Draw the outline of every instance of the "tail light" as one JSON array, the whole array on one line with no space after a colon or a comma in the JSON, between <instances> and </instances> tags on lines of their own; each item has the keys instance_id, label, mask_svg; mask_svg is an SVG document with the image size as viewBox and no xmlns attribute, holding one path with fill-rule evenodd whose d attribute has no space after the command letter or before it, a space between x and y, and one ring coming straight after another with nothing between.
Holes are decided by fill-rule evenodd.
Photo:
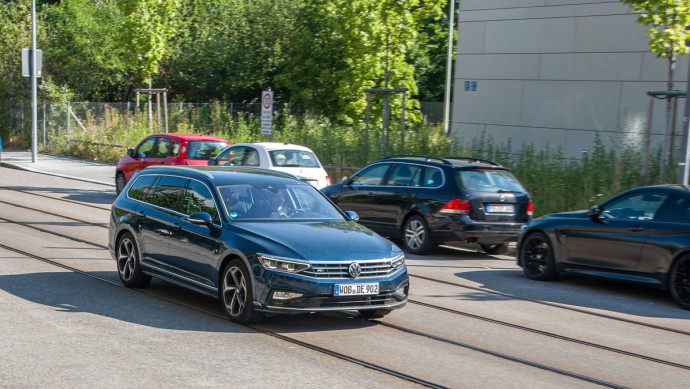
<instances>
[{"instance_id":1,"label":"tail light","mask_svg":"<svg viewBox=\"0 0 690 389\"><path fill-rule=\"evenodd\" d=\"M440 212L444 214L469 214L470 210L470 204L469 200L459 199L455 198L446 203L443 207Z\"/></svg>"},{"instance_id":2,"label":"tail light","mask_svg":"<svg viewBox=\"0 0 690 389\"><path fill-rule=\"evenodd\" d=\"M533 216L533 211L534 209L533 202L530 200L527 205L527 211L526 211L528 216L531 217Z\"/></svg>"},{"instance_id":3,"label":"tail light","mask_svg":"<svg viewBox=\"0 0 690 389\"><path fill-rule=\"evenodd\" d=\"M331 185L332 183L331 177L330 176L326 176L326 179L327 185Z\"/></svg>"}]
</instances>

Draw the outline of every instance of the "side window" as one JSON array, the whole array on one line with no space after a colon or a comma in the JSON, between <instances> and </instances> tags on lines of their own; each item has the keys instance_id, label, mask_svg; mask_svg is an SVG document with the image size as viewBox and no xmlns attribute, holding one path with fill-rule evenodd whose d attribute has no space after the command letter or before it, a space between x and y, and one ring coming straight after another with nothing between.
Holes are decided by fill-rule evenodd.
<instances>
[{"instance_id":1,"label":"side window","mask_svg":"<svg viewBox=\"0 0 690 389\"><path fill-rule=\"evenodd\" d=\"M137 149L135 153L136 157L143 158L149 158L153 157L154 147L155 141L156 143L157 138L148 138L138 145Z\"/></svg>"},{"instance_id":2,"label":"side window","mask_svg":"<svg viewBox=\"0 0 690 389\"><path fill-rule=\"evenodd\" d=\"M439 187L443 184L443 171L437 168L427 167L425 173L423 186L432 188Z\"/></svg>"},{"instance_id":3,"label":"side window","mask_svg":"<svg viewBox=\"0 0 690 389\"><path fill-rule=\"evenodd\" d=\"M419 186L421 179L422 167L417 165L401 164L396 164L393 169L389 179L388 178L387 185L394 186Z\"/></svg>"},{"instance_id":4,"label":"side window","mask_svg":"<svg viewBox=\"0 0 690 389\"><path fill-rule=\"evenodd\" d=\"M158 184L155 188L152 195L148 198L150 203L156 205L172 210L183 213L185 213L185 211L182 207L180 200L184 192L187 179L179 177L167 176L162 176Z\"/></svg>"},{"instance_id":5,"label":"side window","mask_svg":"<svg viewBox=\"0 0 690 389\"><path fill-rule=\"evenodd\" d=\"M246 151L246 157L243 164L245 166L259 166L260 164L260 160L259 155L256 149L250 148L249 147Z\"/></svg>"},{"instance_id":6,"label":"side window","mask_svg":"<svg viewBox=\"0 0 690 389\"><path fill-rule=\"evenodd\" d=\"M653 193L637 193L617 199L610 203L606 204L604 213L604 217L616 219L629 220L650 220L654 218L657 212L668 196L667 194Z\"/></svg>"},{"instance_id":7,"label":"side window","mask_svg":"<svg viewBox=\"0 0 690 389\"><path fill-rule=\"evenodd\" d=\"M690 200L675 196L670 196L667 200L654 216L654 221L664 221L673 222L690 223Z\"/></svg>"},{"instance_id":8,"label":"side window","mask_svg":"<svg viewBox=\"0 0 690 389\"><path fill-rule=\"evenodd\" d=\"M381 163L365 168L354 175L351 179L352 184L357 185L381 185L384 176L388 170L390 164L385 163Z\"/></svg>"},{"instance_id":9,"label":"side window","mask_svg":"<svg viewBox=\"0 0 690 389\"><path fill-rule=\"evenodd\" d=\"M173 155L174 142L169 139L165 138L159 138L157 143L155 147L155 150L152 157L159 158L165 158Z\"/></svg>"},{"instance_id":10,"label":"side window","mask_svg":"<svg viewBox=\"0 0 690 389\"><path fill-rule=\"evenodd\" d=\"M242 147L234 147L227 150L217 157L218 165L237 166L243 166L244 164L246 148Z\"/></svg>"},{"instance_id":11,"label":"side window","mask_svg":"<svg viewBox=\"0 0 690 389\"><path fill-rule=\"evenodd\" d=\"M157 176L151 175L145 175L141 176L133 183L128 192L128 196L133 199L144 201L146 197L149 193L154 183Z\"/></svg>"},{"instance_id":12,"label":"side window","mask_svg":"<svg viewBox=\"0 0 690 389\"><path fill-rule=\"evenodd\" d=\"M220 220L213 197L208 187L200 182L193 180L191 180L187 188L184 198L183 205L184 213L188 215L197 212L206 212L211 215L214 223L220 224Z\"/></svg>"}]
</instances>

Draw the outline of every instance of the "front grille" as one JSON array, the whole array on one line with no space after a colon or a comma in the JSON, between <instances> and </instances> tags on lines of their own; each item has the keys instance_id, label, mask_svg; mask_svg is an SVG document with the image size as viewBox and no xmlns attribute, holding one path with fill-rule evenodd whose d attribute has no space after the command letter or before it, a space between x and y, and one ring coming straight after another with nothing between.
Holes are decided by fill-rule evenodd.
<instances>
[{"instance_id":1,"label":"front grille","mask_svg":"<svg viewBox=\"0 0 690 389\"><path fill-rule=\"evenodd\" d=\"M352 262L325 262L321 263L317 262L310 262L311 268L308 269L300 273L301 274L317 278L353 278L349 275L348 268ZM384 277L396 271L391 265L391 261L378 261L376 262L358 262L361 268L360 278L365 277Z\"/></svg>"}]
</instances>

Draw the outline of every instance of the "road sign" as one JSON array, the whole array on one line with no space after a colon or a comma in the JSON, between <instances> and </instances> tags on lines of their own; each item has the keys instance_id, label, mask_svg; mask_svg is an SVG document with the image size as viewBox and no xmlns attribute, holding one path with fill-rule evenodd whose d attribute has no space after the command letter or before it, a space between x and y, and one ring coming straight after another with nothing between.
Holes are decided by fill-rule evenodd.
<instances>
[{"instance_id":1,"label":"road sign","mask_svg":"<svg viewBox=\"0 0 690 389\"><path fill-rule=\"evenodd\" d=\"M30 66L30 49L22 49L22 73L24 77L31 77ZM35 50L36 54L36 77L41 77L42 69L42 50Z\"/></svg>"},{"instance_id":2,"label":"road sign","mask_svg":"<svg viewBox=\"0 0 690 389\"><path fill-rule=\"evenodd\" d=\"M261 108L261 130L262 134L269 135L271 134L272 121L273 107L273 91L262 91Z\"/></svg>"}]
</instances>

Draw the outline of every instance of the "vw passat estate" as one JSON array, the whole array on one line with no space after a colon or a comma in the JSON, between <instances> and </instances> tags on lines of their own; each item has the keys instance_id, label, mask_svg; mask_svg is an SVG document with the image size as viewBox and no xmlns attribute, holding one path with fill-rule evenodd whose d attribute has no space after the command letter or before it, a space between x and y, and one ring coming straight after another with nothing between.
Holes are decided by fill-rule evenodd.
<instances>
[{"instance_id":1,"label":"vw passat estate","mask_svg":"<svg viewBox=\"0 0 690 389\"><path fill-rule=\"evenodd\" d=\"M356 212L342 212L313 186L286 173L253 168L160 166L138 171L113 203L109 226L109 249L116 262L119 276L125 287L142 288L154 277L219 298L231 321L239 323L257 322L267 314L355 310L366 318L380 317L406 305L409 285L404 254L396 245L357 223Z\"/></svg>"}]
</instances>

